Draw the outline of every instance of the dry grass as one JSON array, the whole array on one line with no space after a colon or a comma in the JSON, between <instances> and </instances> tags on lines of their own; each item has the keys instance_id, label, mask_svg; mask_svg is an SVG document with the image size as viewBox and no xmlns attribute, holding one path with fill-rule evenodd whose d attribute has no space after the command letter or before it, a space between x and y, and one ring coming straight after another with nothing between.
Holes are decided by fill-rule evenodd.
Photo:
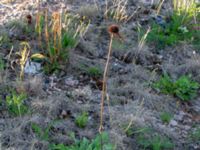
<instances>
[{"instance_id":1,"label":"dry grass","mask_svg":"<svg viewBox=\"0 0 200 150\"><path fill-rule=\"evenodd\" d=\"M49 49L49 55L50 53L50 45L49 41L50 43L49 38L48 24L48 11L46 8L45 13L45 40L47 45L48 51ZM50 55L50 60L53 61L51 57Z\"/></svg>"},{"instance_id":2,"label":"dry grass","mask_svg":"<svg viewBox=\"0 0 200 150\"><path fill-rule=\"evenodd\" d=\"M20 71L20 80L23 80L24 76L24 71L25 65L28 59L30 51L30 47L28 43L26 42L22 42L20 45L23 47L20 49L19 56L21 57L19 62L21 70Z\"/></svg>"},{"instance_id":3,"label":"dry grass","mask_svg":"<svg viewBox=\"0 0 200 150\"><path fill-rule=\"evenodd\" d=\"M82 6L81 6L78 11L78 14L80 14L80 16L84 16L90 19L95 19L99 13L99 10L97 6L95 5L88 5L90 4Z\"/></svg>"},{"instance_id":4,"label":"dry grass","mask_svg":"<svg viewBox=\"0 0 200 150\"><path fill-rule=\"evenodd\" d=\"M153 73L158 74L155 72L150 72L147 67L152 65L149 59L156 59L156 57L148 57L152 54L151 49L147 49L148 56L143 60L141 60L144 65L126 64L124 62L124 68L121 62L117 60L112 64L114 69L115 64L124 69L120 75L118 71L112 71L111 77L108 77L109 68L112 51L113 38L120 37L117 30L111 28L108 30L112 33L110 35L109 48L103 78L103 85L101 101L100 123L99 132L103 131L103 125L109 126L109 132L113 135L112 138L120 148L126 150L129 145L127 136L124 132L128 131L132 127L137 124L142 125L147 125L153 122L157 118L153 118L160 110L164 108L168 109L168 101L174 100L174 99L158 95L154 92L152 93L151 87L147 86L152 81ZM92 112L91 121L92 126L96 125L96 110L99 97L99 90L93 89L90 85L87 85L89 94L84 95L87 80L84 84L77 82L77 86L82 85L76 89L76 85L68 88L68 86L64 87L60 79L55 79L55 83L49 84L41 78L37 76L33 77L29 77L21 82L16 83L16 88L18 92L27 92L30 97L33 110L36 115L41 115L49 119L59 118L60 110L72 110L72 115L74 116L76 112L81 110L86 103L88 104L88 108L91 108ZM49 43L51 42L52 46L58 54L61 47L61 37L63 28L68 32L72 33L71 37L74 38L84 35L87 28L82 20L84 15L85 17L92 18L96 16L95 12L99 10L93 4L89 10L90 5L82 6L79 11L80 16L78 15L73 16L69 14L64 15L59 12L53 12L52 14L46 10L44 14L40 13L36 18L37 26L40 26L41 15L44 15L44 28L40 31L39 40L47 44L49 51L50 47ZM111 6L107 2L107 7L106 14L108 18L111 12L113 14L112 18L118 22L128 21L131 18L127 14L127 0L113 0ZM90 60L90 57L84 57L89 55L88 54L80 55L78 47L74 53L74 64L80 62L77 66L82 63L81 60L86 64L93 64L104 63L104 60L99 58ZM138 44L136 44L130 48L132 51L136 49L140 52L141 57L146 56L144 48L147 36L150 31L149 27L145 34L144 34L138 38ZM21 69L20 78L23 78L23 67L28 57L30 47L24 45L24 46L20 55L22 55L20 65L22 65ZM41 83L45 82L45 90L44 94L50 95L48 97L43 95L44 99L39 97L43 88ZM64 131L73 131L68 124L62 124ZM92 42L86 38L84 45L88 46L90 44L95 41L93 37L90 37ZM50 86L46 88L46 86L54 84L56 88L57 86L62 90L58 91ZM113 116L111 117L110 122L103 123L107 118L108 114ZM80 45L81 54L86 52ZM95 44L90 47L95 47L98 52L99 48ZM137 34L133 34L130 40L134 41L136 39L132 38ZM165 70L166 60L163 60L163 66ZM79 70L72 68L74 72L80 73ZM159 14L163 1L163 0L157 12ZM131 138L131 142L135 142L135 137ZM198 62L198 57L194 56L196 62ZM118 99L124 100L123 105ZM108 100L108 106L103 104ZM36 142L33 140L32 149ZM133 29L127 27L128 32ZM105 41L103 41L101 45L105 46ZM73 72L70 72L70 76L74 76ZM51 88L52 93L48 92L49 88ZM68 119L67 122L73 121L73 119ZM111 108L109 104L109 99L111 102ZM85 101L80 104L83 98ZM65 19L63 24L61 19ZM145 65L146 61L148 61L146 67ZM94 102L91 99L96 98ZM166 101L162 101L164 97ZM61 123L65 123L66 119ZM125 124L125 128L121 127ZM38 97L36 100L34 96ZM97 40L98 43L102 42ZM91 130L90 126L87 127ZM21 132L25 134L23 130ZM108 91L110 95L107 94ZM133 32L128 33L132 34Z\"/></svg>"},{"instance_id":5,"label":"dry grass","mask_svg":"<svg viewBox=\"0 0 200 150\"><path fill-rule=\"evenodd\" d=\"M39 76L33 76L35 77L30 76L23 81L16 81L14 87L15 85L15 90L16 88L17 92L22 93L27 93L28 95L35 96L39 96L43 94L43 78Z\"/></svg>"},{"instance_id":6,"label":"dry grass","mask_svg":"<svg viewBox=\"0 0 200 150\"><path fill-rule=\"evenodd\" d=\"M156 14L158 15L160 12L162 6L165 0L160 0L157 8Z\"/></svg>"},{"instance_id":7,"label":"dry grass","mask_svg":"<svg viewBox=\"0 0 200 150\"><path fill-rule=\"evenodd\" d=\"M63 21L64 25L63 28L65 28L66 32L70 33L70 35L71 33L73 38L77 38L79 35L79 37L83 37L87 31L88 28L90 23L90 19L89 21L86 17L83 16L82 18L81 16L77 14L75 15L68 13L64 16L64 23Z\"/></svg>"},{"instance_id":8,"label":"dry grass","mask_svg":"<svg viewBox=\"0 0 200 150\"><path fill-rule=\"evenodd\" d=\"M196 20L196 18L199 12L200 12L199 8L197 8L197 6L195 5L197 5L195 0L173 0L173 9L176 14L179 15L183 16L182 21L183 24L186 19L187 21L187 18L193 17L195 21L195 23L197 23Z\"/></svg>"},{"instance_id":9,"label":"dry grass","mask_svg":"<svg viewBox=\"0 0 200 150\"><path fill-rule=\"evenodd\" d=\"M40 11L37 13L36 20L36 30L38 34L39 44L41 46L42 39L44 36L46 47L47 50L48 48L48 59L49 57L51 63L55 63L58 61L62 54L61 54L66 47L65 48L62 42L64 40L70 40L67 42L69 42L67 46L74 46L75 47L77 43L78 38L83 36L86 32L89 24L90 24L90 21L85 21L86 19L85 18L78 15L70 14L72 13L63 14L63 12L57 11L51 12L47 9L43 10L45 11ZM65 33L68 37L64 39L64 37Z\"/></svg>"},{"instance_id":10,"label":"dry grass","mask_svg":"<svg viewBox=\"0 0 200 150\"><path fill-rule=\"evenodd\" d=\"M146 39L148 35L151 30L151 28L149 27L146 32L141 38L139 36L139 38L138 42L139 40L138 45L138 51L140 51L143 47L145 45ZM138 30L140 34L140 27Z\"/></svg>"},{"instance_id":11,"label":"dry grass","mask_svg":"<svg viewBox=\"0 0 200 150\"><path fill-rule=\"evenodd\" d=\"M106 0L106 8L104 14L106 18L112 17L110 18L112 18L116 21L118 22L122 22L122 21L126 22L130 20L134 14L134 12L130 17L128 14L127 10L127 6L128 0L112 0L110 6L108 0Z\"/></svg>"},{"instance_id":12,"label":"dry grass","mask_svg":"<svg viewBox=\"0 0 200 150\"><path fill-rule=\"evenodd\" d=\"M61 47L62 30L62 24L61 17L62 17L60 12L53 12L52 17L52 30L53 34L54 48L56 52L56 54L57 54L59 55Z\"/></svg>"},{"instance_id":13,"label":"dry grass","mask_svg":"<svg viewBox=\"0 0 200 150\"><path fill-rule=\"evenodd\" d=\"M38 41L40 48L42 44L42 24L41 20L43 15L42 12L38 11L38 13L36 15L36 26L35 24L36 31L38 34Z\"/></svg>"}]
</instances>

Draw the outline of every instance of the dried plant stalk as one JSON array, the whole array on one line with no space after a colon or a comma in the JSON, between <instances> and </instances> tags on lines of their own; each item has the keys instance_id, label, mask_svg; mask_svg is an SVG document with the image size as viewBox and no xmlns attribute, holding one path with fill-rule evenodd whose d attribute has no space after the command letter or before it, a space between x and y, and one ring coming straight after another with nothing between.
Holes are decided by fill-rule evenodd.
<instances>
[{"instance_id":1,"label":"dried plant stalk","mask_svg":"<svg viewBox=\"0 0 200 150\"><path fill-rule=\"evenodd\" d=\"M38 34L38 42L40 47L42 44L41 40L42 38L41 39L42 30L41 19L42 15L41 12L38 12L36 15L36 26L35 27Z\"/></svg>"},{"instance_id":2,"label":"dried plant stalk","mask_svg":"<svg viewBox=\"0 0 200 150\"><path fill-rule=\"evenodd\" d=\"M108 28L108 32L110 33L110 40L108 54L106 64L104 71L103 78L102 92L101 103L100 118L100 123L99 132L102 133L103 129L103 117L104 107L104 103L106 95L106 91L107 85L106 87L107 81L107 77L108 73L109 63L112 51L112 47L113 39L114 36L118 36L116 37L119 38L122 36L119 33L119 27L117 25L113 24L114 25L110 25Z\"/></svg>"},{"instance_id":3,"label":"dried plant stalk","mask_svg":"<svg viewBox=\"0 0 200 150\"><path fill-rule=\"evenodd\" d=\"M62 28L61 19L61 14L58 12L54 12L52 16L53 25L52 28L53 35L54 41L54 49L55 49L57 54L59 54L59 53L61 46L61 35L62 37L61 32Z\"/></svg>"},{"instance_id":4,"label":"dried plant stalk","mask_svg":"<svg viewBox=\"0 0 200 150\"><path fill-rule=\"evenodd\" d=\"M106 95L106 89L107 85L106 87L107 79L108 69L109 65L109 61L111 56L112 50L112 46L113 38L114 34L112 32L111 34L109 48L107 59L106 65L104 71L103 80L102 91L101 104L100 119L100 123L99 132L102 133L103 129L103 117L104 107L104 103Z\"/></svg>"},{"instance_id":5,"label":"dried plant stalk","mask_svg":"<svg viewBox=\"0 0 200 150\"><path fill-rule=\"evenodd\" d=\"M21 58L20 59L20 69L21 67L20 74L20 80L22 81L24 77L24 70L26 62L27 62L30 51L30 47L28 43L27 42L23 42L19 45L23 46L23 49L21 49L20 54Z\"/></svg>"},{"instance_id":6,"label":"dried plant stalk","mask_svg":"<svg viewBox=\"0 0 200 150\"><path fill-rule=\"evenodd\" d=\"M49 55L51 62L53 61L52 58L50 50L49 36L48 27L48 9L46 9L45 12L45 37L46 43L49 51L50 57Z\"/></svg>"}]
</instances>

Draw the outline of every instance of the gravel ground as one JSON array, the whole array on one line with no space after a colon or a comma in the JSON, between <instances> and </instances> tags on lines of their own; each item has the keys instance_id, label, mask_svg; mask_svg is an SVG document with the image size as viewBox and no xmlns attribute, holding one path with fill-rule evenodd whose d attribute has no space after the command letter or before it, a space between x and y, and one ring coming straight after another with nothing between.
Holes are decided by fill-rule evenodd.
<instances>
[{"instance_id":1,"label":"gravel ground","mask_svg":"<svg viewBox=\"0 0 200 150\"><path fill-rule=\"evenodd\" d=\"M104 115L104 128L109 134L113 143L117 145L117 149L122 150L139 150L143 149L137 143L137 134L127 136L124 132L124 126L131 123L133 127L140 129L146 127L152 128L154 132L167 137L174 142L174 150L200 150L200 143L189 139L190 135L200 124L200 97L195 98L188 104L183 104L175 97L168 95L160 94L153 90L149 85L158 78L164 72L168 72L174 79L184 74L191 74L196 81L200 82L200 75L199 52L194 49L191 45L185 44L179 44L173 47L168 47L158 52L151 46L145 45L138 53L138 44L137 22L146 27L155 11L152 6L158 2L153 0L153 4L149 1L143 1L129 0L128 13L132 14L133 10L138 10L129 22L120 24L120 31L125 39L125 44L113 47L113 55L110 62L110 66L107 89L109 100L106 104ZM82 1L78 0L70 0L66 2L54 1L43 2L40 6L41 8L48 7L50 11L60 10L83 14L87 13L81 10L81 6L99 6L100 12L90 14L91 24L85 36L71 53L70 58L70 64L67 69L67 73L64 72L57 76L53 75L49 76L43 74L35 75L26 74L23 84L31 93L27 101L30 111L29 113L21 117L14 117L10 116L4 106L0 105L0 150L47 150L50 143L62 143L69 145L74 142L68 136L72 130L78 139L85 137L92 139L98 132L101 91L98 87L96 81L84 73L80 66L98 66L102 71L106 61L106 55L108 47L109 34L107 34L107 26L113 22L102 17L102 12L105 5L105 1L86 0ZM17 20L25 23L26 15L31 14L33 17L39 8L35 0L17 0L11 3L1 0L0 5L0 33L7 33L12 42L14 52L16 52L18 47L16 46L22 38L23 31L10 25L13 20ZM60 120L53 124L49 131L50 141L45 141L37 137L31 127L31 123L37 123L44 131L47 126L55 120ZM0 96L5 97L7 91L2 89L10 85L17 87L16 77L16 73L9 69L6 80L0 79ZM83 110L89 112L89 122L85 129L81 129L74 124L75 119ZM171 121L167 124L163 123L160 118L161 112L169 112L173 114ZM9 53L10 49L0 45L1 56L5 56ZM165 2L161 13L166 13L169 3ZM25 39L30 39L29 41L32 45L36 44L36 40L27 36ZM3 72L2 76L6 75Z\"/></svg>"}]
</instances>

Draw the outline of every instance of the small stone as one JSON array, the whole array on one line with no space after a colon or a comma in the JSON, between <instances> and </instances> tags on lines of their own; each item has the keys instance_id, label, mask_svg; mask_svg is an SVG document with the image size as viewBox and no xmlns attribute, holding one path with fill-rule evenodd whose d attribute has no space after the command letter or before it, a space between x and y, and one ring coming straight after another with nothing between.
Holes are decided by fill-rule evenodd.
<instances>
[{"instance_id":1,"label":"small stone","mask_svg":"<svg viewBox=\"0 0 200 150\"><path fill-rule=\"evenodd\" d=\"M195 146L194 144L194 149L197 150L199 148L200 148L200 146L199 146L196 144Z\"/></svg>"},{"instance_id":2,"label":"small stone","mask_svg":"<svg viewBox=\"0 0 200 150\"><path fill-rule=\"evenodd\" d=\"M187 124L192 123L192 120L188 118L185 118L182 122L183 124Z\"/></svg>"},{"instance_id":3,"label":"small stone","mask_svg":"<svg viewBox=\"0 0 200 150\"><path fill-rule=\"evenodd\" d=\"M186 114L185 112L181 111L178 113L183 116Z\"/></svg>"},{"instance_id":4,"label":"small stone","mask_svg":"<svg viewBox=\"0 0 200 150\"><path fill-rule=\"evenodd\" d=\"M185 130L190 130L191 128L191 127L187 125L185 126L184 127Z\"/></svg>"},{"instance_id":5,"label":"small stone","mask_svg":"<svg viewBox=\"0 0 200 150\"><path fill-rule=\"evenodd\" d=\"M79 104L83 104L83 101L78 100L77 103Z\"/></svg>"},{"instance_id":6,"label":"small stone","mask_svg":"<svg viewBox=\"0 0 200 150\"><path fill-rule=\"evenodd\" d=\"M66 118L67 116L67 112L64 110L62 110L61 114L61 118Z\"/></svg>"},{"instance_id":7,"label":"small stone","mask_svg":"<svg viewBox=\"0 0 200 150\"><path fill-rule=\"evenodd\" d=\"M186 138L188 135L187 131L182 131L182 137Z\"/></svg>"},{"instance_id":8,"label":"small stone","mask_svg":"<svg viewBox=\"0 0 200 150\"><path fill-rule=\"evenodd\" d=\"M73 86L78 85L79 81L78 83L78 80L74 80L72 77L68 77L70 78L65 79L65 84L69 86Z\"/></svg>"},{"instance_id":9,"label":"small stone","mask_svg":"<svg viewBox=\"0 0 200 150\"><path fill-rule=\"evenodd\" d=\"M183 116L179 114L177 115L175 115L174 118L178 121L182 121L183 120Z\"/></svg>"},{"instance_id":10,"label":"small stone","mask_svg":"<svg viewBox=\"0 0 200 150\"><path fill-rule=\"evenodd\" d=\"M40 63L28 61L25 66L24 72L28 74L35 74L39 73L39 72L41 69L41 64Z\"/></svg>"},{"instance_id":11,"label":"small stone","mask_svg":"<svg viewBox=\"0 0 200 150\"><path fill-rule=\"evenodd\" d=\"M177 121L173 120L171 120L169 124L169 125L173 126L177 126L178 125Z\"/></svg>"}]
</instances>

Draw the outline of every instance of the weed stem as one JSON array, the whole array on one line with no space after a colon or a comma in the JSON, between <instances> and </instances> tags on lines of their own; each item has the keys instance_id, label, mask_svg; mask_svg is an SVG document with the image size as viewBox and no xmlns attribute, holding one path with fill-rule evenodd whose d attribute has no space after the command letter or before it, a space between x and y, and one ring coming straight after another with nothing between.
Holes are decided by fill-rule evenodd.
<instances>
[{"instance_id":1,"label":"weed stem","mask_svg":"<svg viewBox=\"0 0 200 150\"><path fill-rule=\"evenodd\" d=\"M111 33L110 40L109 49L107 59L106 65L104 70L103 79L102 91L101 104L100 119L100 123L99 132L102 133L103 129L103 116L104 106L104 102L106 94L106 90L107 76L108 72L109 62L111 56L112 50L113 34L114 33Z\"/></svg>"}]
</instances>

